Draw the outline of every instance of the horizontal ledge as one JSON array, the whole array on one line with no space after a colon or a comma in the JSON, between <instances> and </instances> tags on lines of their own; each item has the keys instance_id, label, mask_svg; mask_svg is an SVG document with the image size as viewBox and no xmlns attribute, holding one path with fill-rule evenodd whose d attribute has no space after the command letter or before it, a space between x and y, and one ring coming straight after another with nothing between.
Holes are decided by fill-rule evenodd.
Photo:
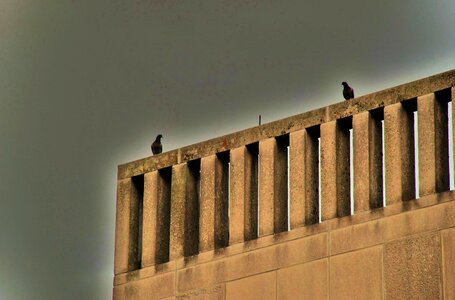
<instances>
[{"instance_id":1,"label":"horizontal ledge","mask_svg":"<svg viewBox=\"0 0 455 300\"><path fill-rule=\"evenodd\" d=\"M173 150L167 152L126 163L118 166L118 179L127 178L203 157L253 143L268 138L285 134L324 123L354 115L364 111L367 111L382 107L455 86L455 69L408 83L331 105L247 129Z\"/></svg>"}]
</instances>

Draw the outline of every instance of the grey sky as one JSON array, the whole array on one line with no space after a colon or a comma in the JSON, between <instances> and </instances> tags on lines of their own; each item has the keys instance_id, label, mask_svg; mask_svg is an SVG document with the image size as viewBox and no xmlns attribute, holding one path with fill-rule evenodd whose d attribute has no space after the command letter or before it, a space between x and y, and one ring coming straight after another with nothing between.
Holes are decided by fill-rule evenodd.
<instances>
[{"instance_id":1,"label":"grey sky","mask_svg":"<svg viewBox=\"0 0 455 300\"><path fill-rule=\"evenodd\" d=\"M208 1L146 0L37 1L0 0L0 299L10 300L35 299L111 299L115 216L116 165L150 155L150 145L157 133L163 133L164 151L256 125L259 113L266 122L341 101L341 81L347 81L361 95L455 68L455 4L453 0L429 1L418 0L398 1L303 1L299 0L265 1L213 0Z\"/></svg>"}]
</instances>

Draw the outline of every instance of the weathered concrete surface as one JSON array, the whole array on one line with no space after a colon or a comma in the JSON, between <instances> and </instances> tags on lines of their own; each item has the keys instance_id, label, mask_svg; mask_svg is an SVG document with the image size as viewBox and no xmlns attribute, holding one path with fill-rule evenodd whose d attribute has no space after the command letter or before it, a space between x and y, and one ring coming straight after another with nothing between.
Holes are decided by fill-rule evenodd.
<instances>
[{"instance_id":1,"label":"weathered concrete surface","mask_svg":"<svg viewBox=\"0 0 455 300\"><path fill-rule=\"evenodd\" d=\"M130 177L129 179L125 179L117 181L117 193L116 216L115 241L114 270L115 274L123 273L128 271L129 243L130 245L130 213L131 191L131 187L132 185Z\"/></svg>"},{"instance_id":2,"label":"weathered concrete surface","mask_svg":"<svg viewBox=\"0 0 455 300\"><path fill-rule=\"evenodd\" d=\"M384 261L385 281L386 295L387 299L441 299L442 294L441 261L441 246L440 233L436 232L432 232L395 241L388 243L384 246Z\"/></svg>"},{"instance_id":3,"label":"weathered concrete surface","mask_svg":"<svg viewBox=\"0 0 455 300\"><path fill-rule=\"evenodd\" d=\"M307 130L301 130L290 133L290 149L289 151L290 159L290 225L291 229L306 225L317 223L319 221L318 200L319 194L318 179L318 138Z\"/></svg>"},{"instance_id":4,"label":"weathered concrete surface","mask_svg":"<svg viewBox=\"0 0 455 300\"><path fill-rule=\"evenodd\" d=\"M419 191L421 196L449 190L449 168L448 135L448 117L447 104L450 99L450 90L449 93L445 92L437 94L433 93L418 97L418 121L419 175Z\"/></svg>"},{"instance_id":5,"label":"weathered concrete surface","mask_svg":"<svg viewBox=\"0 0 455 300\"><path fill-rule=\"evenodd\" d=\"M444 299L455 299L455 228L450 228L452 229L445 230L441 232L442 238L442 253L443 275Z\"/></svg>"},{"instance_id":6,"label":"weathered concrete surface","mask_svg":"<svg viewBox=\"0 0 455 300\"><path fill-rule=\"evenodd\" d=\"M287 230L287 159L287 152L286 147L282 147L275 137L259 142L259 196L259 236L282 232Z\"/></svg>"},{"instance_id":7,"label":"weathered concrete surface","mask_svg":"<svg viewBox=\"0 0 455 300\"><path fill-rule=\"evenodd\" d=\"M321 200L322 220L326 220L339 217L350 215L350 185L349 142L349 132L336 121L332 121L321 125Z\"/></svg>"},{"instance_id":8,"label":"weathered concrete surface","mask_svg":"<svg viewBox=\"0 0 455 300\"><path fill-rule=\"evenodd\" d=\"M381 207L383 202L382 195L383 191L382 182L382 146L381 123L377 118L376 120L370 112L363 112L353 116L353 136L354 158L354 209L355 213Z\"/></svg>"},{"instance_id":9,"label":"weathered concrete surface","mask_svg":"<svg viewBox=\"0 0 455 300\"><path fill-rule=\"evenodd\" d=\"M203 289L200 289L188 292L181 294L178 295L176 299L181 300L224 300L225 298L225 288L226 290L225 284L220 284L222 285L218 285L211 287Z\"/></svg>"},{"instance_id":10,"label":"weathered concrete surface","mask_svg":"<svg viewBox=\"0 0 455 300\"><path fill-rule=\"evenodd\" d=\"M382 246L378 246L340 255L337 255L330 258L330 299L338 300L363 299L383 299L382 268Z\"/></svg>"},{"instance_id":11,"label":"weathered concrete surface","mask_svg":"<svg viewBox=\"0 0 455 300\"><path fill-rule=\"evenodd\" d=\"M201 252L203 252L214 249L215 243L215 195L216 183L215 181L216 175L215 171L216 155L201 158L201 196L200 200L199 237L199 248Z\"/></svg>"},{"instance_id":12,"label":"weathered concrete surface","mask_svg":"<svg viewBox=\"0 0 455 300\"><path fill-rule=\"evenodd\" d=\"M321 300L328 299L328 260L326 259L319 260L282 269L277 271L277 300L298 299L304 299Z\"/></svg>"},{"instance_id":13,"label":"weathered concrete surface","mask_svg":"<svg viewBox=\"0 0 455 300\"><path fill-rule=\"evenodd\" d=\"M228 299L220 296L223 285L236 282L248 289L253 289L254 285L248 285L247 279L276 271L276 291L278 299L299 299L308 293L314 295L312 299L326 299L330 289L330 299L374 299L381 293L389 299L438 299L442 298L443 280L446 295L451 295L452 276L455 271L452 256L455 241L452 233L455 226L455 192L446 192L439 196L433 195L409 202L402 202L382 208L375 213L366 212L340 219L332 219L316 225L300 227L288 232L261 237L253 241L235 244L220 252L209 252L201 253L190 262L181 258L166 264L146 268L132 272L117 275L114 282L114 299L136 299L139 287L152 285L160 293L165 290L163 297L179 297L191 299ZM168 294L168 288L156 286L152 278L158 278L169 273L175 274L173 285L175 289L172 294ZM130 290L130 297L125 296L126 290Z\"/></svg>"},{"instance_id":14,"label":"weathered concrete surface","mask_svg":"<svg viewBox=\"0 0 455 300\"><path fill-rule=\"evenodd\" d=\"M142 267L150 266L156 263L163 263L169 261L169 239L170 217L171 180L170 175L171 169L160 171L155 171L144 174L144 197L143 220L142 247Z\"/></svg>"},{"instance_id":15,"label":"weathered concrete surface","mask_svg":"<svg viewBox=\"0 0 455 300\"><path fill-rule=\"evenodd\" d=\"M300 130L331 121L351 116L361 112L371 110L430 93L455 86L455 69L425 78L353 99L349 101L345 101L269 123L230 134L153 156L120 165L118 169L118 178L122 179L149 172L176 164L181 162L185 162L249 144L272 137L281 135Z\"/></svg>"},{"instance_id":16,"label":"weathered concrete surface","mask_svg":"<svg viewBox=\"0 0 455 300\"><path fill-rule=\"evenodd\" d=\"M403 103L398 103L384 107L384 127L385 169L386 173L385 177L386 185L386 205L392 204L397 202L410 200L415 198L414 163L414 138L413 113L404 107Z\"/></svg>"},{"instance_id":17,"label":"weathered concrete surface","mask_svg":"<svg viewBox=\"0 0 455 300\"><path fill-rule=\"evenodd\" d=\"M226 286L226 300L236 300L240 299L245 300L254 300L258 299L265 300L276 300L276 272L269 272L259 275L253 276L227 283Z\"/></svg>"},{"instance_id":18,"label":"weathered concrete surface","mask_svg":"<svg viewBox=\"0 0 455 300\"><path fill-rule=\"evenodd\" d=\"M186 291L206 287L220 283L238 279L278 269L279 268L309 261L321 258L327 256L327 238L326 234L321 234L283 244L273 245L265 248L239 254L201 264L183 269L178 271L178 291Z\"/></svg>"},{"instance_id":19,"label":"weathered concrete surface","mask_svg":"<svg viewBox=\"0 0 455 300\"><path fill-rule=\"evenodd\" d=\"M116 300L127 300L131 299L138 300L156 300L172 296L175 294L175 272L170 272L168 273L162 274L152 277L146 278L142 280L132 281L127 284L120 285L114 286L113 299Z\"/></svg>"}]
</instances>

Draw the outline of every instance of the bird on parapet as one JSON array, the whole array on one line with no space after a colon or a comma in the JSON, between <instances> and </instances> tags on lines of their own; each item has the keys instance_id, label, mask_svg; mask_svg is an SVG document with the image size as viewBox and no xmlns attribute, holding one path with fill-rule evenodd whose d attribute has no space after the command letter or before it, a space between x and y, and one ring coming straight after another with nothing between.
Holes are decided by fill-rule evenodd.
<instances>
[{"instance_id":1,"label":"bird on parapet","mask_svg":"<svg viewBox=\"0 0 455 300\"><path fill-rule=\"evenodd\" d=\"M152 143L151 148L153 155L162 153L162 147L161 138L163 137L160 133L156 138L154 142Z\"/></svg>"},{"instance_id":2,"label":"bird on parapet","mask_svg":"<svg viewBox=\"0 0 455 300\"><path fill-rule=\"evenodd\" d=\"M346 101L347 100L354 98L354 92L353 88L348 85L347 82L342 82L343 87L343 95Z\"/></svg>"}]
</instances>

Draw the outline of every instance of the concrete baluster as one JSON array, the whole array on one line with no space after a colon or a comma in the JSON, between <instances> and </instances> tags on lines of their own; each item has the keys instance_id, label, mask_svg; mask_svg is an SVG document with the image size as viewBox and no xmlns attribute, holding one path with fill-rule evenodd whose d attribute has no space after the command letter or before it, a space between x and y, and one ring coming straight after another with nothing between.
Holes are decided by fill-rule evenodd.
<instances>
[{"instance_id":1,"label":"concrete baluster","mask_svg":"<svg viewBox=\"0 0 455 300\"><path fill-rule=\"evenodd\" d=\"M398 103L389 105L384 108L384 126L385 168L386 172L385 176L386 184L386 205L397 203L401 201L407 201L415 198L414 163L414 139L413 116L412 110L405 108L402 103Z\"/></svg>"},{"instance_id":2,"label":"concrete baluster","mask_svg":"<svg viewBox=\"0 0 455 300\"><path fill-rule=\"evenodd\" d=\"M350 214L350 191L349 136L349 129L342 125L337 121L332 121L327 123L321 124L321 190L321 201L322 221L338 217L346 216Z\"/></svg>"},{"instance_id":3,"label":"concrete baluster","mask_svg":"<svg viewBox=\"0 0 455 300\"><path fill-rule=\"evenodd\" d=\"M367 111L357 114L353 116L353 136L354 158L354 208L355 212L365 211L371 209L382 207L383 199L382 154L381 116L374 117L372 113Z\"/></svg>"},{"instance_id":4,"label":"concrete baluster","mask_svg":"<svg viewBox=\"0 0 455 300\"><path fill-rule=\"evenodd\" d=\"M419 178L419 191L421 196L449 190L449 172L448 149L448 125L447 104L450 99L450 90L437 93L433 93L418 97L418 120Z\"/></svg>"}]
</instances>

